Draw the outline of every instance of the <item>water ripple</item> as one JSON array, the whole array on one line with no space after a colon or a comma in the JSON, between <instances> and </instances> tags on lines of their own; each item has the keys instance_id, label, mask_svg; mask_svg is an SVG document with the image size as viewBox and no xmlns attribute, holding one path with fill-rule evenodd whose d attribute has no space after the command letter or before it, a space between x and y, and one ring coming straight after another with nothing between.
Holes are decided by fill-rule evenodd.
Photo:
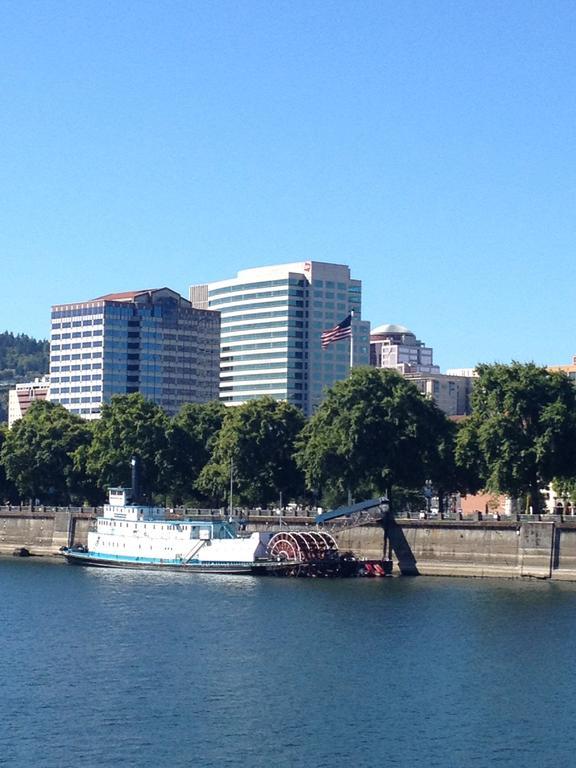
<instances>
[{"instance_id":1,"label":"water ripple","mask_svg":"<svg viewBox=\"0 0 576 768\"><path fill-rule=\"evenodd\" d=\"M571 714L576 671L566 650L576 615L576 585L453 579L307 580L80 569L41 562L0 560L0 681L0 766L52 768L134 766L267 767L366 768L378 765L449 768L501 766L536 768L571 765L574 746Z\"/></svg>"}]
</instances>

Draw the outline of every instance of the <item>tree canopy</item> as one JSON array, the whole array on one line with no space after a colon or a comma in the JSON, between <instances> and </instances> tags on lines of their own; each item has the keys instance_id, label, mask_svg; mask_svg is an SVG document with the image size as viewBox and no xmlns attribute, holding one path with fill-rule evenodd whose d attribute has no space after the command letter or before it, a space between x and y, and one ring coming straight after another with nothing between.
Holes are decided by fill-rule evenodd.
<instances>
[{"instance_id":1,"label":"tree canopy","mask_svg":"<svg viewBox=\"0 0 576 768\"><path fill-rule=\"evenodd\" d=\"M393 370L358 368L327 391L323 403L308 421L295 406L265 397L229 409L219 402L185 405L172 420L161 408L139 394L117 395L103 408L100 420L88 423L58 405L38 400L10 430L0 429L0 496L9 499L40 499L43 503L102 502L109 486L130 484L131 457L139 458L141 488L149 501L220 505L228 500L232 466L235 504L263 506L283 501L320 498L327 506L343 502L349 494L358 499L380 494L418 496L428 481L440 497L457 490L473 493L482 489L528 499L535 513L540 510L540 491L551 483L573 497L576 474L576 390L567 376L531 364L481 365L472 396L472 415L456 426L408 380Z\"/></svg>"},{"instance_id":2,"label":"tree canopy","mask_svg":"<svg viewBox=\"0 0 576 768\"><path fill-rule=\"evenodd\" d=\"M77 465L84 468L87 474L92 477L100 489L118 485L129 486L131 481L131 460L134 456L139 460L140 488L142 494L151 497L154 492L162 496L167 492L165 465L167 458L167 437L168 417L161 407L145 398L139 393L113 396L111 402L103 406L100 420L93 421L93 439L89 446L77 455Z\"/></svg>"},{"instance_id":3,"label":"tree canopy","mask_svg":"<svg viewBox=\"0 0 576 768\"><path fill-rule=\"evenodd\" d=\"M456 456L458 463L479 476L487 490L505 493L515 497L526 497L535 514L541 509L540 493L556 476L569 477L576 475L576 389L565 374L551 371L532 363L524 364L515 362L509 365L497 364L477 366L478 378L472 394L472 414L464 423L457 437Z\"/></svg>"},{"instance_id":4,"label":"tree canopy","mask_svg":"<svg viewBox=\"0 0 576 768\"><path fill-rule=\"evenodd\" d=\"M212 457L202 471L197 486L213 499L225 500L230 481L230 472L233 465L234 490L238 502L254 505L264 505L277 500L282 492L284 499L296 497L304 492L303 477L296 466L293 456L296 439L304 424L304 416L300 410L285 402L263 397L229 409L214 444Z\"/></svg>"},{"instance_id":5,"label":"tree canopy","mask_svg":"<svg viewBox=\"0 0 576 768\"><path fill-rule=\"evenodd\" d=\"M37 401L31 405L24 417L18 420L6 434L0 457L7 479L13 482L21 497L34 500L38 498L47 503L66 504L83 496L83 476L75 470L74 456L77 450L89 444L91 437L90 424L66 410L63 406L45 401Z\"/></svg>"},{"instance_id":6,"label":"tree canopy","mask_svg":"<svg viewBox=\"0 0 576 768\"><path fill-rule=\"evenodd\" d=\"M2 449L7 437L8 431L8 426L0 423L0 503L6 501L10 503L18 500L18 493L14 484L7 478L4 464L2 460Z\"/></svg>"},{"instance_id":7,"label":"tree canopy","mask_svg":"<svg viewBox=\"0 0 576 768\"><path fill-rule=\"evenodd\" d=\"M1 332L0 337L0 379L5 379L9 374L11 377L36 376L48 373L49 363L49 343L45 340L37 340L24 334L14 334L10 332Z\"/></svg>"},{"instance_id":8,"label":"tree canopy","mask_svg":"<svg viewBox=\"0 0 576 768\"><path fill-rule=\"evenodd\" d=\"M369 368L356 368L347 380L338 382L327 392L325 400L306 425L298 441L297 462L304 472L308 487L319 489L342 501L348 493L355 495L390 493L394 485L410 488L421 488L432 469L438 473L443 458L439 450L438 431L447 431L446 418L432 402L424 398L413 384L393 370Z\"/></svg>"},{"instance_id":9,"label":"tree canopy","mask_svg":"<svg viewBox=\"0 0 576 768\"><path fill-rule=\"evenodd\" d=\"M205 499L206 495L201 493L197 486L197 480L202 470L211 457L217 437L223 423L227 409L219 400L203 404L185 404L169 424L167 430L167 454L163 469L167 486L173 503L177 504L199 498Z\"/></svg>"}]
</instances>

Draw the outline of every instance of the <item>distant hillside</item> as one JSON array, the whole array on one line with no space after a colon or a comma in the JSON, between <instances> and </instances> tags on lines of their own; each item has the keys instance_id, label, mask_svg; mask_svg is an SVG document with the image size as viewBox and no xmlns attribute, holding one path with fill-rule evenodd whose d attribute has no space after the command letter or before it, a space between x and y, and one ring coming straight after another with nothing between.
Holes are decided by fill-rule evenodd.
<instances>
[{"instance_id":1,"label":"distant hillside","mask_svg":"<svg viewBox=\"0 0 576 768\"><path fill-rule=\"evenodd\" d=\"M49 342L45 340L37 340L24 334L14 334L10 332L2 332L0 336L0 421L7 421L8 390L13 387L15 383L28 381L48 373L49 369Z\"/></svg>"}]
</instances>

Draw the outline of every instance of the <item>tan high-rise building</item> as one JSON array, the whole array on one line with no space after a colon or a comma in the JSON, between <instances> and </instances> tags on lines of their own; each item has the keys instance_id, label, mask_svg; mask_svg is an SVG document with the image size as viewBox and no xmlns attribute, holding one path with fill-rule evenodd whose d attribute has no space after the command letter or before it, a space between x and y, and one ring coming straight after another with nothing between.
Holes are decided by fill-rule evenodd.
<instances>
[{"instance_id":1,"label":"tan high-rise building","mask_svg":"<svg viewBox=\"0 0 576 768\"><path fill-rule=\"evenodd\" d=\"M371 365L380 368L388 368L396 370L413 383L423 395L434 401L439 408L449 416L465 415L470 413L470 397L473 385L473 372L453 371L441 373L439 367L433 363L433 350L417 339L414 333L402 325L385 324L374 328L370 336L370 353Z\"/></svg>"},{"instance_id":2,"label":"tan high-rise building","mask_svg":"<svg viewBox=\"0 0 576 768\"><path fill-rule=\"evenodd\" d=\"M353 311L353 343L352 352L354 365L369 365L369 323L361 321L361 281L351 278L349 266L313 261L306 261L243 270L233 278L190 288L190 300L194 306L219 310L221 317L220 398L226 405L235 405L266 395L295 404L309 416L322 401L326 388L350 375L351 342L349 338L339 339L323 349L321 342L322 332L335 327Z\"/></svg>"},{"instance_id":3,"label":"tan high-rise building","mask_svg":"<svg viewBox=\"0 0 576 768\"><path fill-rule=\"evenodd\" d=\"M549 371L557 371L564 372L572 380L576 381L576 356L573 356L572 363L565 365L546 366Z\"/></svg>"},{"instance_id":4,"label":"tan high-rise building","mask_svg":"<svg viewBox=\"0 0 576 768\"><path fill-rule=\"evenodd\" d=\"M372 329L370 336L370 360L372 365L378 368L392 368L403 374L412 373L440 373L440 368L433 364L433 350L425 345L407 328L401 325L385 324Z\"/></svg>"}]
</instances>

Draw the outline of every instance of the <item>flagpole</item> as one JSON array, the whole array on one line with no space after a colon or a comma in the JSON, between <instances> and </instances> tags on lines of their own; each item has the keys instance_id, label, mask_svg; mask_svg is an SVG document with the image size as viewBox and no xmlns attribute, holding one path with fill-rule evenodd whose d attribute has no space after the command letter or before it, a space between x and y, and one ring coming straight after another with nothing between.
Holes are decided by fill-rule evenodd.
<instances>
[{"instance_id":1,"label":"flagpole","mask_svg":"<svg viewBox=\"0 0 576 768\"><path fill-rule=\"evenodd\" d=\"M354 365L354 311L353 308L350 313L351 320L350 325L350 374Z\"/></svg>"}]
</instances>

